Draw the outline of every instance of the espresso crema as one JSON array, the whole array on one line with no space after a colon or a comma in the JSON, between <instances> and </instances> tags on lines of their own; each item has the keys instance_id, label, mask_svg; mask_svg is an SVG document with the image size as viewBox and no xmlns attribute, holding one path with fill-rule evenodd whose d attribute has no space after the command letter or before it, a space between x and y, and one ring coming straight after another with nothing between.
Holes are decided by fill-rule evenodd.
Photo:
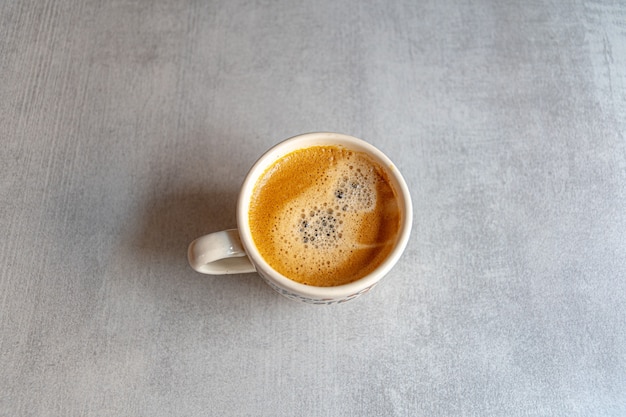
<instances>
[{"instance_id":1,"label":"espresso crema","mask_svg":"<svg viewBox=\"0 0 626 417\"><path fill-rule=\"evenodd\" d=\"M259 252L272 268L294 281L313 286L335 286L345 284L363 277L380 265L390 253L396 241L400 225L400 213L397 196L388 179L385 170L365 153L350 150L337 146L315 146L294 151L280 159L268 168L255 185L249 211L249 220L252 237Z\"/></svg>"}]
</instances>

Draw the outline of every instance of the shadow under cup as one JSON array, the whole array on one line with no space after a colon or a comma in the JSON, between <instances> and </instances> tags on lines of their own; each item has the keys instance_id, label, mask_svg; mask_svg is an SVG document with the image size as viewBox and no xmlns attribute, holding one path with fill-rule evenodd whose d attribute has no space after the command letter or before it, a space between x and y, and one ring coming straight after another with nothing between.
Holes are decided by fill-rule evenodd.
<instances>
[{"instance_id":1,"label":"shadow under cup","mask_svg":"<svg viewBox=\"0 0 626 417\"><path fill-rule=\"evenodd\" d=\"M394 266L406 247L410 234L412 223L412 205L408 188L401 174L387 156L369 143L351 136L335 133L310 133L293 137L278 144L269 150L254 164L243 183L239 196L237 208L237 216L238 230L242 245L248 257L258 273L271 287L281 294L291 299L317 304L331 304L348 301L368 291L380 281ZM270 166L287 155L297 150L315 146L332 146L365 153L384 170L388 181L395 193L400 213L400 222L397 234L391 250L388 255L373 271L361 278L343 285L321 287L303 284L293 280L275 270L261 255L254 242L250 228L249 209L256 184Z\"/></svg>"}]
</instances>

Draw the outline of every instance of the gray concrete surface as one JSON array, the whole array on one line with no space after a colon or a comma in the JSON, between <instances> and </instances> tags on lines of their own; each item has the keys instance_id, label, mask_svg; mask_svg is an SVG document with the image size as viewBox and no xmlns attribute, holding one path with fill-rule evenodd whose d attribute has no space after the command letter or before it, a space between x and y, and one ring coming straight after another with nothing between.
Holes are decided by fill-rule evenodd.
<instances>
[{"instance_id":1,"label":"gray concrete surface","mask_svg":"<svg viewBox=\"0 0 626 417\"><path fill-rule=\"evenodd\" d=\"M0 371L0 416L626 416L626 4L614 1L535 2L463 1L240 1L47 0L3 2L0 6ZM404 174L411 190L415 211L413 234L402 260L376 290L348 304L325 307L297 304L276 294L255 275L208 277L193 272L185 258L187 244L198 235L234 226L237 190L249 167L271 145L294 134L319 130L343 132L366 139L387 153Z\"/></svg>"}]
</instances>

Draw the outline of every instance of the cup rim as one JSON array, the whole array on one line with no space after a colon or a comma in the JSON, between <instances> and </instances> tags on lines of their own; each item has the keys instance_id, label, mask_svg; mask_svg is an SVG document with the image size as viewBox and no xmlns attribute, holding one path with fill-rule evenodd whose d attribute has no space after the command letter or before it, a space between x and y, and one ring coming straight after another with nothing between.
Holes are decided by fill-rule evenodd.
<instances>
[{"instance_id":1,"label":"cup rim","mask_svg":"<svg viewBox=\"0 0 626 417\"><path fill-rule=\"evenodd\" d=\"M257 269L265 272L264 278L272 280L278 286L303 296L321 300L326 299L337 299L357 294L373 286L392 269L404 251L408 242L412 226L412 203L408 187L400 172L389 158L380 150L371 144L361 139L345 134L329 132L313 132L294 136L280 142L269 149L254 163L245 178L240 191L237 204L237 220L241 242L248 256ZM394 248L381 264L371 272L363 277L349 283L336 286L324 287L302 284L283 275L270 266L260 254L254 243L249 226L248 209L253 190L259 178L273 162L298 149L325 145L339 145L351 150L366 152L385 169L393 188L395 189L401 210L401 224Z\"/></svg>"}]
</instances>

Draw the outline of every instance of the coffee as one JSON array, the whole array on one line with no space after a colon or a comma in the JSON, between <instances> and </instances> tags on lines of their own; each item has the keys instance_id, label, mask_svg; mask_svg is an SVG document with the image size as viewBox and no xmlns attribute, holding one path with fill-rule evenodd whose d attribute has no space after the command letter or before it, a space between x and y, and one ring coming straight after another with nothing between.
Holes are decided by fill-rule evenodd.
<instances>
[{"instance_id":1,"label":"coffee","mask_svg":"<svg viewBox=\"0 0 626 417\"><path fill-rule=\"evenodd\" d=\"M336 146L315 146L295 151L281 158L268 168L255 185L249 209L249 220L252 237L259 252L269 265L284 276L301 283L316 286L335 286L345 284L361 278L371 272L382 263L392 250L400 227L400 211L396 194L384 169L366 154Z\"/></svg>"}]
</instances>

